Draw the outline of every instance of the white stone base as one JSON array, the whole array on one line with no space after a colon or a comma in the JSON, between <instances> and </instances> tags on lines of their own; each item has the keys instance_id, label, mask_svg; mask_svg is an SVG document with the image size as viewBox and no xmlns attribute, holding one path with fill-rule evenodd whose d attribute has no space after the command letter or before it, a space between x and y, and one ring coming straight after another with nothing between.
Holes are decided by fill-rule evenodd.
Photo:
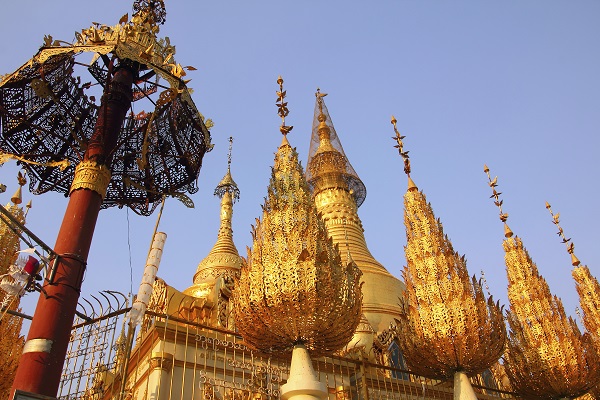
<instances>
[{"instance_id":1,"label":"white stone base","mask_svg":"<svg viewBox=\"0 0 600 400\"><path fill-rule=\"evenodd\" d=\"M327 392L325 384L319 381L315 372L308 352L304 345L299 344L294 346L288 382L281 386L281 398L284 400L323 400L327 398Z\"/></svg>"},{"instance_id":2,"label":"white stone base","mask_svg":"<svg viewBox=\"0 0 600 400\"><path fill-rule=\"evenodd\" d=\"M477 398L467 375L463 371L459 371L454 374L454 400L477 400Z\"/></svg>"}]
</instances>

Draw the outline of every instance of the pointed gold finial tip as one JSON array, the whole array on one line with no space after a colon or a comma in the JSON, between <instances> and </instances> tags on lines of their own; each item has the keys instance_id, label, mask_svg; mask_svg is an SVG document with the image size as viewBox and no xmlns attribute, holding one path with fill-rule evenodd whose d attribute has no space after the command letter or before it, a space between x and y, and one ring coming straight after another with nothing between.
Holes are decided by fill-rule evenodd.
<instances>
[{"instance_id":1,"label":"pointed gold finial tip","mask_svg":"<svg viewBox=\"0 0 600 400\"><path fill-rule=\"evenodd\" d=\"M32 200L28 200L30 201L26 204L26 208L28 208L28 209L32 208Z\"/></svg>"},{"instance_id":2,"label":"pointed gold finial tip","mask_svg":"<svg viewBox=\"0 0 600 400\"><path fill-rule=\"evenodd\" d=\"M418 190L418 188L410 176L408 176L408 189L406 190L411 191Z\"/></svg>"},{"instance_id":3,"label":"pointed gold finial tip","mask_svg":"<svg viewBox=\"0 0 600 400\"><path fill-rule=\"evenodd\" d=\"M280 85L284 83L282 82L284 82L282 77L281 76L280 74L277 79L277 83Z\"/></svg>"},{"instance_id":4,"label":"pointed gold finial tip","mask_svg":"<svg viewBox=\"0 0 600 400\"><path fill-rule=\"evenodd\" d=\"M392 115L391 118L391 124L396 125L397 121L394 115Z\"/></svg>"},{"instance_id":5,"label":"pointed gold finial tip","mask_svg":"<svg viewBox=\"0 0 600 400\"><path fill-rule=\"evenodd\" d=\"M509 227L505 221L504 224L504 236L507 238L509 238L513 236L514 235L512 231Z\"/></svg>"},{"instance_id":6,"label":"pointed gold finial tip","mask_svg":"<svg viewBox=\"0 0 600 400\"><path fill-rule=\"evenodd\" d=\"M487 173L489 172L489 169L487 165L485 163L484 166L484 172Z\"/></svg>"},{"instance_id":7,"label":"pointed gold finial tip","mask_svg":"<svg viewBox=\"0 0 600 400\"><path fill-rule=\"evenodd\" d=\"M22 185L21 187L20 185L14 194L11 198L11 202L16 205L18 205L22 203Z\"/></svg>"},{"instance_id":8,"label":"pointed gold finial tip","mask_svg":"<svg viewBox=\"0 0 600 400\"><path fill-rule=\"evenodd\" d=\"M572 252L571 257L572 266L576 267L580 265L580 261Z\"/></svg>"},{"instance_id":9,"label":"pointed gold finial tip","mask_svg":"<svg viewBox=\"0 0 600 400\"><path fill-rule=\"evenodd\" d=\"M546 200L545 205L545 207L548 209L552 208L551 207L551 206Z\"/></svg>"}]
</instances>

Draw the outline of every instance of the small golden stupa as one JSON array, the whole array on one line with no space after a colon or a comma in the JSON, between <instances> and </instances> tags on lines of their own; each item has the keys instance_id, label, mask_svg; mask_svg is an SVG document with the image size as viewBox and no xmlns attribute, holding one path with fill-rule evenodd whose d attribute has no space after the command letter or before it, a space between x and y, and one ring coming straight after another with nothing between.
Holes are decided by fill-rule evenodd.
<instances>
[{"instance_id":1,"label":"small golden stupa","mask_svg":"<svg viewBox=\"0 0 600 400\"><path fill-rule=\"evenodd\" d=\"M352 262L345 264L342 260L338 248L334 245L316 208L296 151L288 142L287 135L293 128L285 125L285 118L289 112L282 84L283 80L279 76L278 107L282 123L280 130L283 135L283 140L277 151L264 205L262 219L257 219L252 231L253 244L241 269L241 275L234 290L234 302L236 306L236 327L248 345L264 352L288 352L299 345L309 350L311 356L330 354L344 347L350 340L360 320L361 306L360 269Z\"/></svg>"},{"instance_id":2,"label":"small golden stupa","mask_svg":"<svg viewBox=\"0 0 600 400\"><path fill-rule=\"evenodd\" d=\"M444 380L454 378L455 398L476 398L467 378L491 367L502 355L506 337L506 331L501 308L490 296L486 300L481 282L468 276L465 257L455 252L449 239L444 234L441 222L435 218L431 205L427 203L425 196L417 187L410 176L411 169L408 152L404 150L401 136L396 128L396 119L392 117L397 148L404 161L404 170L408 177L408 189L404 197L404 217L407 239L405 250L407 264L402 272L407 289L400 300L401 312L397 324L400 345L411 371L423 376Z\"/></svg>"},{"instance_id":3,"label":"small golden stupa","mask_svg":"<svg viewBox=\"0 0 600 400\"><path fill-rule=\"evenodd\" d=\"M228 165L226 174L215 189L214 195L221 199L220 214L220 226L216 242L209 253L199 264L193 278L193 284L182 293L198 298L206 300L205 307L211 307L215 312L211 313L211 319L220 327L233 329L232 306L229 300L235 279L239 276L242 260L234 243L233 238L232 220L233 214L233 204L239 199L240 191L231 174L231 154L233 138L229 137Z\"/></svg>"},{"instance_id":4,"label":"small golden stupa","mask_svg":"<svg viewBox=\"0 0 600 400\"><path fill-rule=\"evenodd\" d=\"M497 177L491 178L488 167L484 165L484 171L488 177L489 185L492 189L494 201L500 212L500 219L504 224L505 237L503 244L508 281L508 297L511 304L507 314L510 331L506 352L504 356L506 372L516 393L524 398L573 398L585 394L598 382L600 365L598 357L589 334L582 334L574 320L566 315L561 300L551 294L547 282L539 273L537 267L524 247L520 238L516 237L506 223L508 216L502 209L503 201L499 199Z\"/></svg>"}]
</instances>

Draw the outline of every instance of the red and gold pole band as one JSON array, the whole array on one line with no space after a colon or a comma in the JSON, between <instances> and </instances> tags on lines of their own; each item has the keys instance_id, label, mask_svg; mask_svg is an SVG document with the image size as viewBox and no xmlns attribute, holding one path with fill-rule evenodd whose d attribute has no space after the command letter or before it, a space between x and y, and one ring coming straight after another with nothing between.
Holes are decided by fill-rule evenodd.
<instances>
[{"instance_id":1,"label":"red and gold pole band","mask_svg":"<svg viewBox=\"0 0 600 400\"><path fill-rule=\"evenodd\" d=\"M83 188L94 191L101 195L102 199L104 200L111 177L111 172L106 166L93 161L82 161L76 167L73 181L69 193L71 193L75 190Z\"/></svg>"}]
</instances>

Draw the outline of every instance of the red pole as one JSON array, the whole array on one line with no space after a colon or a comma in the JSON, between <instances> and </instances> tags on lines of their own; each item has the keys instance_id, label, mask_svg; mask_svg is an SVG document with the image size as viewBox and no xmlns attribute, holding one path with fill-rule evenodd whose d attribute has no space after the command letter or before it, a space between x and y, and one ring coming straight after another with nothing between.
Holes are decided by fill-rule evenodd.
<instances>
[{"instance_id":1,"label":"red pole","mask_svg":"<svg viewBox=\"0 0 600 400\"><path fill-rule=\"evenodd\" d=\"M54 251L59 255L54 264L55 274L51 282L46 278L36 308L23 353L20 360L11 392L11 400L16 390L56 397L57 393L84 274L95 225L110 177L110 155L116 144L121 127L132 100L133 71L127 67L121 67L116 70L111 82L107 82L93 135L86 151L83 164L94 161L86 171L76 173L65 215L59 231Z\"/></svg>"}]
</instances>

